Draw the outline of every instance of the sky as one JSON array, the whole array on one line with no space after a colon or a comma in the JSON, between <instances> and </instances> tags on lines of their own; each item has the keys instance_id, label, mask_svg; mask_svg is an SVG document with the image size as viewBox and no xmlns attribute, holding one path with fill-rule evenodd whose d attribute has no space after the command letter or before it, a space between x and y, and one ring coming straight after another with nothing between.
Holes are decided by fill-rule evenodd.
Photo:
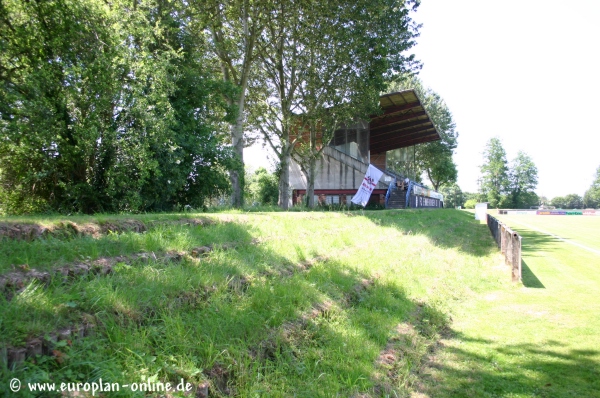
<instances>
[{"instance_id":1,"label":"sky","mask_svg":"<svg viewBox=\"0 0 600 398\"><path fill-rule=\"evenodd\" d=\"M422 25L417 44L412 50L424 66L418 75L425 85L438 93L445 101L453 115L459 135L458 146L454 156L458 171L458 184L464 192L476 192L486 143L493 137L499 138L506 152L509 164L521 150L531 157L538 170L537 194L551 198L574 193L582 196L592 183L596 170L600 165L600 126L595 120L600 114L600 7L600 1L506 0L424 0L412 18ZM245 149L245 159L251 167L271 165L270 156L261 146Z\"/></svg>"}]
</instances>

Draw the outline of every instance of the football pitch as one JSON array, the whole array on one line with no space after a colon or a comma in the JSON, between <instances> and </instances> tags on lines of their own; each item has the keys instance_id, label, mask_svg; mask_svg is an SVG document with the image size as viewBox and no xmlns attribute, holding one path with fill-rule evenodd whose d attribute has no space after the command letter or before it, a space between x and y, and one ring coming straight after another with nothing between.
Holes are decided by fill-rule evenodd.
<instances>
[{"instance_id":1,"label":"football pitch","mask_svg":"<svg viewBox=\"0 0 600 398\"><path fill-rule=\"evenodd\" d=\"M600 217L596 216L580 216L528 215L503 215L501 216L490 214L507 224L517 231L533 231L552 236L560 241L573 243L582 248L588 248L592 252L600 253Z\"/></svg>"},{"instance_id":2,"label":"football pitch","mask_svg":"<svg viewBox=\"0 0 600 398\"><path fill-rule=\"evenodd\" d=\"M454 388L458 396L547 397L570 397L575 396L600 397L600 264L600 216L497 215L494 210L489 214L505 223L522 236L522 283L515 283L512 288L489 292L480 298L472 300L461 312L454 325L461 338L448 341L443 360L457 371L447 372L441 380ZM461 381L459 369L468 374L470 382ZM510 271L506 266L506 278L510 278ZM489 395L489 390L496 390L497 395Z\"/></svg>"}]
</instances>

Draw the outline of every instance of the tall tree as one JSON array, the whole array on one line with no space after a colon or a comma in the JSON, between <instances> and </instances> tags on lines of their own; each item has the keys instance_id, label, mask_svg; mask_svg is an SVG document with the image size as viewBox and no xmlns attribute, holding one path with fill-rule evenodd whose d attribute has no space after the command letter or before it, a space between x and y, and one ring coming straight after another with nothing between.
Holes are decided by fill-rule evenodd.
<instances>
[{"instance_id":1,"label":"tall tree","mask_svg":"<svg viewBox=\"0 0 600 398\"><path fill-rule=\"evenodd\" d=\"M275 205L277 204L279 192L278 187L278 180L276 175L268 172L264 167L260 167L252 173L248 173L246 178L247 184L247 190L252 203L257 203L263 205Z\"/></svg>"},{"instance_id":2,"label":"tall tree","mask_svg":"<svg viewBox=\"0 0 600 398\"><path fill-rule=\"evenodd\" d=\"M566 209L582 209L583 207L583 201L582 197L576 194L569 194L564 197L565 202L564 204Z\"/></svg>"},{"instance_id":3,"label":"tall tree","mask_svg":"<svg viewBox=\"0 0 600 398\"><path fill-rule=\"evenodd\" d=\"M463 206L465 196L464 195L460 187L455 183L454 184L448 185L443 186L440 191L444 196L444 207L449 208L455 208L458 206Z\"/></svg>"},{"instance_id":4,"label":"tall tree","mask_svg":"<svg viewBox=\"0 0 600 398\"><path fill-rule=\"evenodd\" d=\"M484 151L484 163L481 167L482 177L480 188L481 193L484 194L491 207L502 207L505 196L510 191L508 169L506 153L499 139L495 137L488 142Z\"/></svg>"},{"instance_id":5,"label":"tall tree","mask_svg":"<svg viewBox=\"0 0 600 398\"><path fill-rule=\"evenodd\" d=\"M266 24L266 17L271 14L271 3L267 1L235 0L224 2L216 0L200 0L191 2L194 7L194 16L202 20L200 26L209 37L210 48L218 60L223 80L237 87L237 91L226 97L229 104L237 108L237 117L231 126L230 135L232 148L239 163L243 166L243 151L245 143L244 128L246 113L246 99L249 83L252 77L257 57L257 41L262 34ZM243 168L230 170L232 205L236 207L243 207L244 177Z\"/></svg>"},{"instance_id":6,"label":"tall tree","mask_svg":"<svg viewBox=\"0 0 600 398\"><path fill-rule=\"evenodd\" d=\"M10 191L8 200L15 205L13 211L30 211L46 206L56 209L85 211L112 210L117 201L124 208L138 207L140 201L139 192L148 172L157 165L147 159L148 150L147 127L169 120L169 106L155 94L169 86L148 87L148 70L143 69L144 58L133 58L132 53L138 51L142 38L132 31L116 30L112 26L140 20L136 9L106 8L100 1L58 1L3 2L0 9L2 48L0 101L3 137L0 144L0 158L3 164L2 183ZM163 53L153 59L155 71L158 75L172 54Z\"/></svg>"},{"instance_id":7,"label":"tall tree","mask_svg":"<svg viewBox=\"0 0 600 398\"><path fill-rule=\"evenodd\" d=\"M584 206L588 208L600 208L600 165L596 171L595 177L589 189L585 193L583 198Z\"/></svg>"},{"instance_id":8,"label":"tall tree","mask_svg":"<svg viewBox=\"0 0 600 398\"><path fill-rule=\"evenodd\" d=\"M291 156L295 143L292 133L294 123L293 116L298 106L298 92L302 79L304 61L303 54L307 48L306 37L311 28L311 9L305 10L305 2L278 2L267 16L267 27L259 39L259 48L258 55L261 63L257 66L264 73L256 75L252 84L253 94L252 98L256 99L255 112L249 115L254 127L260 131L278 157L281 170L279 174L279 193L278 204L284 209L288 209L289 199L289 168Z\"/></svg>"},{"instance_id":9,"label":"tall tree","mask_svg":"<svg viewBox=\"0 0 600 398\"><path fill-rule=\"evenodd\" d=\"M184 2L165 0L153 0L147 11L150 26L161 26L160 35L155 34L150 47L153 52L175 50L178 55L169 61L167 79L172 80L173 90L169 92L167 98L173 110L173 117L163 138L152 142L151 147L152 157L158 164L157 170L152 173L143 188L144 210L169 210L189 205L197 208L203 206L207 198L230 192L230 183L225 171L241 169L241 165L233 158L231 150L223 145L227 138L227 125L235 122L236 108L225 100L237 92L234 86L221 80L210 70L211 62L206 37L197 34L194 22L186 18Z\"/></svg>"},{"instance_id":10,"label":"tall tree","mask_svg":"<svg viewBox=\"0 0 600 398\"><path fill-rule=\"evenodd\" d=\"M230 166L228 151L222 147L217 120L226 117L228 109L217 94L224 88L212 78L210 72L194 66L203 51L190 52L192 36L185 30L179 3L166 0L116 0L109 3L99 0L9 1L0 3L0 42L3 50L0 54L0 160L2 166L0 189L8 212L23 212L50 209L68 212L133 211L161 208L200 199L225 188L219 170Z\"/></svg>"},{"instance_id":11,"label":"tall tree","mask_svg":"<svg viewBox=\"0 0 600 398\"><path fill-rule=\"evenodd\" d=\"M456 183L458 171L453 159L453 155L458 143L458 134L451 112L443 99L430 88L425 88L422 82L415 76L404 76L400 81L393 84L388 88L388 92L409 89L415 89L429 116L440 134L440 140L417 145L415 149L415 159L416 175L424 172L435 190L439 190L442 186Z\"/></svg>"},{"instance_id":12,"label":"tall tree","mask_svg":"<svg viewBox=\"0 0 600 398\"><path fill-rule=\"evenodd\" d=\"M344 123L350 124L376 111L378 94L393 75L414 67L414 57L406 55L405 51L413 45L417 30L408 15L408 7L414 3L382 0L366 1L321 2L308 0L281 4L270 15L269 27L261 38L262 58L266 81L260 85L267 88L264 116L256 123L280 158L282 172L280 179L280 205L286 209L289 201L289 160L294 152L307 178L310 192L314 187L316 160L336 128Z\"/></svg>"},{"instance_id":13,"label":"tall tree","mask_svg":"<svg viewBox=\"0 0 600 398\"><path fill-rule=\"evenodd\" d=\"M537 186L537 168L530 157L522 151L519 151L511 166L509 175L510 181L510 194L513 208L519 209L539 205L539 198L533 192Z\"/></svg>"}]
</instances>

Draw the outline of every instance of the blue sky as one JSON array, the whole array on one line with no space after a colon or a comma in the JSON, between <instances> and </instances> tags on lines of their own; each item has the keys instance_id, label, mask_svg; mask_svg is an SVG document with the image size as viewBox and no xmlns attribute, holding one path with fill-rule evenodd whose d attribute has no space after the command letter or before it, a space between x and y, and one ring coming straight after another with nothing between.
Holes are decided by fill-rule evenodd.
<instances>
[{"instance_id":1,"label":"blue sky","mask_svg":"<svg viewBox=\"0 0 600 398\"><path fill-rule=\"evenodd\" d=\"M459 144L454 158L458 168L458 183L463 191L476 192L485 145L493 137L500 138L510 162L521 149L532 158L538 169L538 194L549 198L574 193L581 195L590 187L596 169L600 164L600 130L596 118L600 113L600 1L590 0L557 1L547 0L496 1L458 0L423 0L413 19L422 25L414 52L424 65L420 77L424 84L440 94L453 114L459 134ZM267 156L260 147L246 150L245 158L250 165L268 165Z\"/></svg>"}]
</instances>

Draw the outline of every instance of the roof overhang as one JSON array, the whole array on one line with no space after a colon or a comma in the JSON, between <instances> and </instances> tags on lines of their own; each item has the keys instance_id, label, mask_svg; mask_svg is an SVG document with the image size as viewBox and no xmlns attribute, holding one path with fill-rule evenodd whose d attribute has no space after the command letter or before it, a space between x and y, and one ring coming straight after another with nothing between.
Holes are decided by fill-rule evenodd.
<instances>
[{"instance_id":1,"label":"roof overhang","mask_svg":"<svg viewBox=\"0 0 600 398\"><path fill-rule=\"evenodd\" d=\"M376 154L399 148L411 146L416 144L439 140L441 139L438 131L414 90L410 89L404 91L387 94L380 96L380 103L383 113L376 116L372 116L370 124L370 148L371 154Z\"/></svg>"}]
</instances>

